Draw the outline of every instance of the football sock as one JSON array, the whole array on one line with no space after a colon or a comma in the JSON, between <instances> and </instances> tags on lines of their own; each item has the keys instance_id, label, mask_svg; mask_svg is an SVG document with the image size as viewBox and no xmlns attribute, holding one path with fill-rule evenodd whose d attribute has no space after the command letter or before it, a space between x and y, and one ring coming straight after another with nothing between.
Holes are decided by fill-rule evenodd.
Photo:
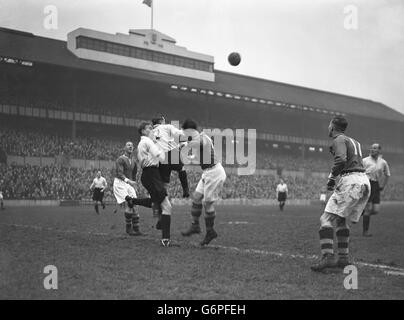
<instances>
[{"instance_id":1,"label":"football sock","mask_svg":"<svg viewBox=\"0 0 404 320\"><path fill-rule=\"evenodd\" d=\"M98 204L97 202L94 206L96 213L99 213L99 209Z\"/></svg>"},{"instance_id":2,"label":"football sock","mask_svg":"<svg viewBox=\"0 0 404 320\"><path fill-rule=\"evenodd\" d=\"M342 258L347 259L349 254L349 242L350 230L346 227L336 228L336 235L338 246L338 254L339 258Z\"/></svg>"},{"instance_id":3,"label":"football sock","mask_svg":"<svg viewBox=\"0 0 404 320\"><path fill-rule=\"evenodd\" d=\"M130 212L125 212L124 217L125 215L125 220L127 230L129 228L131 228L132 224L132 213Z\"/></svg>"},{"instance_id":4,"label":"football sock","mask_svg":"<svg viewBox=\"0 0 404 320\"><path fill-rule=\"evenodd\" d=\"M215 217L215 211L211 211L213 212L205 212L205 220L206 230L207 232L213 230Z\"/></svg>"},{"instance_id":5,"label":"football sock","mask_svg":"<svg viewBox=\"0 0 404 320\"><path fill-rule=\"evenodd\" d=\"M171 217L170 215L162 214L161 217L162 238L163 239L170 239L170 233Z\"/></svg>"},{"instance_id":6,"label":"football sock","mask_svg":"<svg viewBox=\"0 0 404 320\"><path fill-rule=\"evenodd\" d=\"M370 216L366 215L363 215L363 232L368 232L370 224Z\"/></svg>"},{"instance_id":7,"label":"football sock","mask_svg":"<svg viewBox=\"0 0 404 320\"><path fill-rule=\"evenodd\" d=\"M321 253L322 255L329 254L334 254L334 247L333 249L334 241L334 229L331 227L322 227L319 231L320 243L321 249Z\"/></svg>"},{"instance_id":8,"label":"football sock","mask_svg":"<svg viewBox=\"0 0 404 320\"><path fill-rule=\"evenodd\" d=\"M136 212L134 213L132 213L131 221L132 225L134 231L139 231L139 222L140 218L138 213Z\"/></svg>"},{"instance_id":9,"label":"football sock","mask_svg":"<svg viewBox=\"0 0 404 320\"><path fill-rule=\"evenodd\" d=\"M191 214L193 222L192 223L196 225L199 225L199 219L202 213L202 203L198 204L197 204L193 202L192 205L191 210Z\"/></svg>"}]
</instances>

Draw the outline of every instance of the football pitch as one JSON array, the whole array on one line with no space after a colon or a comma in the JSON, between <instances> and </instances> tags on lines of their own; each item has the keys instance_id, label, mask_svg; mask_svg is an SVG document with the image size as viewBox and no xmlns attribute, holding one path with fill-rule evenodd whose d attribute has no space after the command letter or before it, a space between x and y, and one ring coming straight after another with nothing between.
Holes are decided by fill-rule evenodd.
<instances>
[{"instance_id":1,"label":"football pitch","mask_svg":"<svg viewBox=\"0 0 404 320\"><path fill-rule=\"evenodd\" d=\"M202 248L198 246L203 234L184 239L179 233L190 223L190 206L174 206L172 221L172 238L180 247L162 248L159 243L160 232L155 230L151 210L141 208L141 230L148 235L141 237L129 237L124 234L124 218L121 212L113 213L115 207L110 206L96 215L92 207L56 207L8 208L0 213L0 299L231 299L404 299L404 207L397 205L383 205L380 214L372 219L371 230L373 237L364 239L361 235L361 223L351 226L351 253L358 268L358 290L346 290L343 282L347 275L342 272L324 274L311 272L310 265L317 259L319 252L318 233L321 210L320 206L288 207L282 213L276 207L254 206L217 206L216 229L220 236L207 247ZM56 266L58 274L58 290L46 290L43 283L46 276L43 269L48 265Z\"/></svg>"}]
</instances>

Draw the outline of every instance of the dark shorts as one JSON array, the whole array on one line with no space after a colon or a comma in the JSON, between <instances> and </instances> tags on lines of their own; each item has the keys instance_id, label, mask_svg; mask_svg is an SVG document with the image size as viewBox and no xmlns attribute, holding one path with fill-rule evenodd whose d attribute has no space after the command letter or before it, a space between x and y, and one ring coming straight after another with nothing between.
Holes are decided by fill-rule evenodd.
<instances>
[{"instance_id":1,"label":"dark shorts","mask_svg":"<svg viewBox=\"0 0 404 320\"><path fill-rule=\"evenodd\" d=\"M281 202L282 202L286 201L287 197L287 193L285 192L279 192L278 195L278 201Z\"/></svg>"},{"instance_id":2,"label":"dark shorts","mask_svg":"<svg viewBox=\"0 0 404 320\"><path fill-rule=\"evenodd\" d=\"M372 181L371 179L370 183L371 187L371 193L369 198L368 203L376 204L380 204L380 187L378 182L376 181Z\"/></svg>"},{"instance_id":3,"label":"dark shorts","mask_svg":"<svg viewBox=\"0 0 404 320\"><path fill-rule=\"evenodd\" d=\"M142 184L149 193L153 203L161 204L167 195L167 192L162 179L160 175L159 167L147 167L142 170L141 180Z\"/></svg>"},{"instance_id":4,"label":"dark shorts","mask_svg":"<svg viewBox=\"0 0 404 320\"><path fill-rule=\"evenodd\" d=\"M179 156L178 150L174 150L178 155L172 156L172 151L166 153L166 160L164 163L160 163L159 168L160 174L162 179L164 183L169 183L170 181L171 172L173 171L177 171L178 172L183 170L183 166L184 166Z\"/></svg>"},{"instance_id":5,"label":"dark shorts","mask_svg":"<svg viewBox=\"0 0 404 320\"><path fill-rule=\"evenodd\" d=\"M98 201L102 202L103 201L104 193L101 188L95 188L93 192L93 201Z\"/></svg>"}]
</instances>

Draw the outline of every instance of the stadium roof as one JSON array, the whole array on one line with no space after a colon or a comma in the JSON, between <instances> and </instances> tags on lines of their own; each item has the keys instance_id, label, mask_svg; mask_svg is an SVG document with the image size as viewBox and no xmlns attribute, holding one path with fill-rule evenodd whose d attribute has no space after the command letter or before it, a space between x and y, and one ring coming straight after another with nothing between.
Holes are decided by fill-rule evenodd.
<instances>
[{"instance_id":1,"label":"stadium roof","mask_svg":"<svg viewBox=\"0 0 404 320\"><path fill-rule=\"evenodd\" d=\"M388 120L404 122L404 115L392 109L381 103L359 98L272 81L238 74L215 70L215 82L211 82L159 73L99 62L79 59L68 50L66 41L36 36L30 33L15 30L0 28L0 56L15 58L39 63L43 63L92 71L114 74L143 80L154 81L177 85L182 85L219 92L284 102L294 104L302 105L350 114Z\"/></svg>"}]
</instances>

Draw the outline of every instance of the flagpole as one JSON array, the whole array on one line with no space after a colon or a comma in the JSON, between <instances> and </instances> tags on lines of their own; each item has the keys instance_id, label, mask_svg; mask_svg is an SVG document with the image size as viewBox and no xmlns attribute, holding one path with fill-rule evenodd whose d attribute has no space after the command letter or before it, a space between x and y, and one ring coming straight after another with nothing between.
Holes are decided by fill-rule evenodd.
<instances>
[{"instance_id":1,"label":"flagpole","mask_svg":"<svg viewBox=\"0 0 404 320\"><path fill-rule=\"evenodd\" d=\"M151 28L153 31L153 13L154 1L152 0L151 3Z\"/></svg>"}]
</instances>

